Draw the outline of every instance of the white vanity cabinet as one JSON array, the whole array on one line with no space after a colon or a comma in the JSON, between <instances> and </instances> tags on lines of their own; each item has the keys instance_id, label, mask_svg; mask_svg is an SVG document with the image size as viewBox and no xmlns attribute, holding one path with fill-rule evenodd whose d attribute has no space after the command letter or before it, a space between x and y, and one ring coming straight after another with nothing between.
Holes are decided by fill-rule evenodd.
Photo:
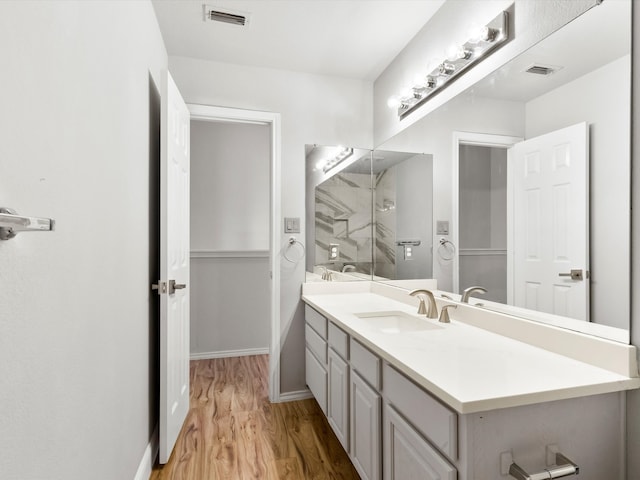
<instances>
[{"instance_id":1,"label":"white vanity cabinet","mask_svg":"<svg viewBox=\"0 0 640 480\"><path fill-rule=\"evenodd\" d=\"M327 419L338 439L346 451L349 452L349 379L348 350L348 335L330 322L329 324L329 332L328 370L328 392Z\"/></svg>"},{"instance_id":2,"label":"white vanity cabinet","mask_svg":"<svg viewBox=\"0 0 640 480\"><path fill-rule=\"evenodd\" d=\"M501 398L501 408L486 409L467 401L460 410L443 401L429 390L404 362L394 361L394 356L372 343L367 338L348 326L328 319L307 306L306 344L307 362L307 383L327 417L331 426L363 480L488 480L509 479L508 470L512 461L532 475L554 468L556 450L580 466L580 480L623 480L625 472L623 457L624 447L624 391L605 392L548 401L542 391L537 402L518 404L518 396ZM520 371L501 368L503 382L527 382L529 378ZM566 369L577 366L558 357L559 365ZM513 400L514 406L504 405Z\"/></svg>"}]
</instances>

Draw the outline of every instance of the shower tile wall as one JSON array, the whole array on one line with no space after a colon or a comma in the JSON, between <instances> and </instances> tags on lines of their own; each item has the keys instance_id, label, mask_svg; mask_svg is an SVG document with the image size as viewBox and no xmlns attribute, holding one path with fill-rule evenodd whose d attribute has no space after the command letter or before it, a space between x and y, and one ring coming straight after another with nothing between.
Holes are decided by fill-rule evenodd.
<instances>
[{"instance_id":1,"label":"shower tile wall","mask_svg":"<svg viewBox=\"0 0 640 480\"><path fill-rule=\"evenodd\" d=\"M316 228L315 257L317 265L327 265L339 270L345 263L356 265L357 272L371 273L371 235L372 231L371 206L371 186L369 174L345 173L339 173L316 187L315 196L315 224ZM339 258L334 261L329 261L329 244L339 244Z\"/></svg>"},{"instance_id":2,"label":"shower tile wall","mask_svg":"<svg viewBox=\"0 0 640 480\"><path fill-rule=\"evenodd\" d=\"M393 167L376 174L374 181L375 189L375 249L374 253L375 265L375 275L391 279L397 278L396 267L396 230L397 218L395 208L391 208L396 205L396 168Z\"/></svg>"}]
</instances>

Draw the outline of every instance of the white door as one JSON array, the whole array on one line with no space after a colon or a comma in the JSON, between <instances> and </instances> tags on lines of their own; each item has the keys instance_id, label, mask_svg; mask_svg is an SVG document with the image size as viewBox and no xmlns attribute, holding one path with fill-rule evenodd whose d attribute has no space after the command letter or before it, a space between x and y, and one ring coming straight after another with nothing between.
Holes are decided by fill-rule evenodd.
<instances>
[{"instance_id":1,"label":"white door","mask_svg":"<svg viewBox=\"0 0 640 480\"><path fill-rule=\"evenodd\" d=\"M589 311L589 191L588 124L582 123L515 144L512 150L513 182L513 301L516 306L588 321Z\"/></svg>"},{"instance_id":2,"label":"white door","mask_svg":"<svg viewBox=\"0 0 640 480\"><path fill-rule=\"evenodd\" d=\"M171 76L167 72L163 74L161 121L161 210L160 269L161 275L158 292L161 298L160 317L160 412L159 461L163 464L168 461L189 409L189 291L187 284L189 277L189 186L190 142L190 114Z\"/></svg>"}]
</instances>

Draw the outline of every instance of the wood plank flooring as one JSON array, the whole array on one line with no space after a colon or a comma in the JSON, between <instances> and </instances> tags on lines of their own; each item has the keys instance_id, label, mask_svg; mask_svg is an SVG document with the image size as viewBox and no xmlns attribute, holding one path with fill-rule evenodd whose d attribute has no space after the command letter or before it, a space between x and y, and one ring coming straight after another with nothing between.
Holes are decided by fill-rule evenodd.
<instances>
[{"instance_id":1,"label":"wood plank flooring","mask_svg":"<svg viewBox=\"0 0 640 480\"><path fill-rule=\"evenodd\" d=\"M244 480L255 479L278 480L358 480L358 475L314 399L275 404L268 401L268 355L191 361L190 410L169 462L162 467L156 465L149 480Z\"/></svg>"}]
</instances>

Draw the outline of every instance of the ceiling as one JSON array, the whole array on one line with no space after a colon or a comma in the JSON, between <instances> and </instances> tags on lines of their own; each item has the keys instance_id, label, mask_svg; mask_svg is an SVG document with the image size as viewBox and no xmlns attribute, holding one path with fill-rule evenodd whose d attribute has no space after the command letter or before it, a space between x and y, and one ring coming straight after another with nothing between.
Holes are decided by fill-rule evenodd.
<instances>
[{"instance_id":1,"label":"ceiling","mask_svg":"<svg viewBox=\"0 0 640 480\"><path fill-rule=\"evenodd\" d=\"M469 90L468 94L506 100L526 102L597 69L630 53L631 43L631 1L606 1L577 18L475 85ZM552 66L558 69L550 75L544 76L526 73L527 69L534 65Z\"/></svg>"},{"instance_id":2,"label":"ceiling","mask_svg":"<svg viewBox=\"0 0 640 480\"><path fill-rule=\"evenodd\" d=\"M387 66L440 7L445 0L185 0L152 0L169 56L182 56L220 62L280 69L374 81ZM249 26L245 27L203 20L203 7L205 3L210 7L249 13Z\"/></svg>"}]
</instances>

